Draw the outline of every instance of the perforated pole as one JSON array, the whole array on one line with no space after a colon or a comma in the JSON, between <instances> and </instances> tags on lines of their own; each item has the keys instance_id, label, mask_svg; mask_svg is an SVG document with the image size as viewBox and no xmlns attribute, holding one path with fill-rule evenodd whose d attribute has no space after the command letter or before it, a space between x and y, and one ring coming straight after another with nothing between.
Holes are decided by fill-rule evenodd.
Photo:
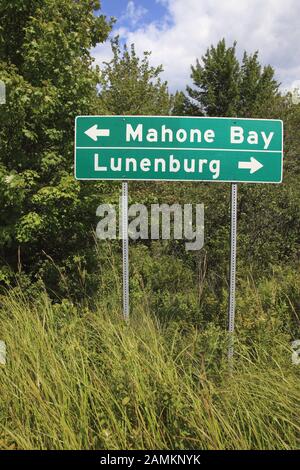
<instances>
[{"instance_id":1,"label":"perforated pole","mask_svg":"<svg viewBox=\"0 0 300 470\"><path fill-rule=\"evenodd\" d=\"M235 316L235 304L236 282L236 262L237 240L237 184L232 182L231 189L231 237L230 260L230 273L229 308L228 318L229 322L228 330L229 332L229 339L228 358L231 363L234 351L234 338Z\"/></svg>"},{"instance_id":2,"label":"perforated pole","mask_svg":"<svg viewBox=\"0 0 300 470\"><path fill-rule=\"evenodd\" d=\"M123 181L122 186L122 248L123 270L123 314L126 321L129 317L129 260L128 237L128 183Z\"/></svg>"}]
</instances>

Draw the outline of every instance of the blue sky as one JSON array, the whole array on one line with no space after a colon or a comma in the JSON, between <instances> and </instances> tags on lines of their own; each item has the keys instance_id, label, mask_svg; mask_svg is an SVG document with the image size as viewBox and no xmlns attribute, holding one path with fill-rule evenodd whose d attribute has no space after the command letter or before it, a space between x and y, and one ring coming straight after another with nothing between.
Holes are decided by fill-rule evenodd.
<instances>
[{"instance_id":1,"label":"blue sky","mask_svg":"<svg viewBox=\"0 0 300 470\"><path fill-rule=\"evenodd\" d=\"M139 54L145 50L152 51L151 60L153 65L162 64L164 68L163 79L167 79L171 91L182 90L190 83L190 66L203 55L208 47L224 37L228 45L238 40L237 53L240 58L245 51L252 53L258 50L261 63L270 64L275 68L277 78L282 84L282 88L300 87L300 30L299 26L300 0L106 0L102 0L102 13L108 16L115 16L118 20L113 30L113 35L119 35L122 42L134 43ZM111 58L110 43L97 46L93 52L96 62L100 65Z\"/></svg>"},{"instance_id":2,"label":"blue sky","mask_svg":"<svg viewBox=\"0 0 300 470\"><path fill-rule=\"evenodd\" d=\"M167 10L163 3L152 0L140 0L131 3L137 14L138 21L132 23L132 17L130 17L130 3L128 0L101 0L102 9L102 13L108 16L115 16L118 20L118 26L122 25L123 26L135 29L141 27L142 24L148 24L154 21L159 21L160 18L167 14Z\"/></svg>"}]
</instances>

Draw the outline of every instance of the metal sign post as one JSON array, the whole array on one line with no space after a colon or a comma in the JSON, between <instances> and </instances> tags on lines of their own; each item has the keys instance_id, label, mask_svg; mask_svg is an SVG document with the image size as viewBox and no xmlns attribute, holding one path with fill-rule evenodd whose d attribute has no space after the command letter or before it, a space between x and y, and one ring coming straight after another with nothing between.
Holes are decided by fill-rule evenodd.
<instances>
[{"instance_id":1,"label":"metal sign post","mask_svg":"<svg viewBox=\"0 0 300 470\"><path fill-rule=\"evenodd\" d=\"M5 104L6 104L6 87L5 83L1 80L0 81L0 105Z\"/></svg>"},{"instance_id":2,"label":"metal sign post","mask_svg":"<svg viewBox=\"0 0 300 470\"><path fill-rule=\"evenodd\" d=\"M237 237L237 184L233 183L231 186L231 233L230 256L230 276L229 299L229 310L228 315L229 325L228 329L229 333L229 339L228 358L231 363L234 351L234 337L235 315L235 302L236 280L236 259Z\"/></svg>"},{"instance_id":3,"label":"metal sign post","mask_svg":"<svg viewBox=\"0 0 300 470\"><path fill-rule=\"evenodd\" d=\"M128 321L129 315L129 267L128 232L128 185L127 181L122 183L122 249L123 271L123 311L124 319Z\"/></svg>"}]
</instances>

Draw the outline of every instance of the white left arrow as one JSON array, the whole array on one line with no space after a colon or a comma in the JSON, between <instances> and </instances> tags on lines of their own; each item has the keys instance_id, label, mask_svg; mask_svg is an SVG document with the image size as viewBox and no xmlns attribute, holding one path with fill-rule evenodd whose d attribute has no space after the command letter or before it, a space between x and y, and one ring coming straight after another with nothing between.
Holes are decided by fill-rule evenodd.
<instances>
[{"instance_id":1,"label":"white left arrow","mask_svg":"<svg viewBox=\"0 0 300 470\"><path fill-rule=\"evenodd\" d=\"M86 135L95 141L97 141L98 137L108 137L110 134L110 130L108 129L98 129L97 124L96 124L87 130L85 132Z\"/></svg>"},{"instance_id":2,"label":"white left arrow","mask_svg":"<svg viewBox=\"0 0 300 470\"><path fill-rule=\"evenodd\" d=\"M253 157L251 157L249 162L238 162L238 168L241 169L248 169L250 170L250 174L254 173L262 168L264 166L260 162Z\"/></svg>"}]
</instances>

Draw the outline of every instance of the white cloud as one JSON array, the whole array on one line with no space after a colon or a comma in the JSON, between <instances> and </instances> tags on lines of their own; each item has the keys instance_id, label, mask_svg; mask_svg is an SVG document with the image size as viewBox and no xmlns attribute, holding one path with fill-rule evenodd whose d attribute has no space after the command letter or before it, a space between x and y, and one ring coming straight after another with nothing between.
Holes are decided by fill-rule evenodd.
<instances>
[{"instance_id":1,"label":"white cloud","mask_svg":"<svg viewBox=\"0 0 300 470\"><path fill-rule=\"evenodd\" d=\"M215 44L224 36L228 44L232 44L234 40L238 40L238 53L240 57L245 49L251 53L258 49L260 56L260 61L265 64L270 64L275 68L278 80L282 82L284 87L289 87L300 78L299 52L300 44L300 4L299 0L156 0L165 5L168 12L167 16L153 22L139 26L138 19L135 26L123 27L115 31L128 43L135 43L137 52L141 53L145 50L152 51L152 64L163 64L165 70L164 78L168 80L171 90L183 89L190 80L190 65L195 63L196 57L200 58L211 44ZM97 61L101 62L103 46L99 46L96 51Z\"/></svg>"},{"instance_id":2,"label":"white cloud","mask_svg":"<svg viewBox=\"0 0 300 470\"><path fill-rule=\"evenodd\" d=\"M97 46L93 49L91 50L91 54L94 59L95 59L94 64L98 64L101 68L104 62L109 62L112 58L112 54L111 45L109 41L104 42L106 43Z\"/></svg>"},{"instance_id":3,"label":"white cloud","mask_svg":"<svg viewBox=\"0 0 300 470\"><path fill-rule=\"evenodd\" d=\"M132 0L129 0L127 6L125 14L120 18L120 22L123 21L128 21L131 26L135 27L138 22L147 14L148 10L142 6L137 4Z\"/></svg>"}]
</instances>

